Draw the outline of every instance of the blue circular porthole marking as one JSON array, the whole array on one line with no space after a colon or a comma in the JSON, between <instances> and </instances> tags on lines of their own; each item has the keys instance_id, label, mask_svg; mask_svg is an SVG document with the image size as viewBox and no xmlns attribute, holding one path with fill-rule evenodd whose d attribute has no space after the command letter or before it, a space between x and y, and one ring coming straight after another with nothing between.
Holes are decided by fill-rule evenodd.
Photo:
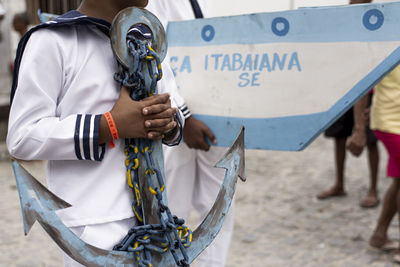
<instances>
[{"instance_id":1,"label":"blue circular porthole marking","mask_svg":"<svg viewBox=\"0 0 400 267\"><path fill-rule=\"evenodd\" d=\"M282 17L276 17L272 22L271 28L274 34L278 36L286 36L289 31L290 25L288 20Z\"/></svg>"},{"instance_id":2,"label":"blue circular porthole marking","mask_svg":"<svg viewBox=\"0 0 400 267\"><path fill-rule=\"evenodd\" d=\"M383 25L384 21L384 17L383 13L379 10L375 9L371 9L366 12L363 17L363 25L369 30L373 31L378 29Z\"/></svg>"},{"instance_id":3,"label":"blue circular porthole marking","mask_svg":"<svg viewBox=\"0 0 400 267\"><path fill-rule=\"evenodd\" d=\"M213 26L209 25L205 25L202 30L202 32L201 34L204 41L210 42L215 36L215 30Z\"/></svg>"}]
</instances>

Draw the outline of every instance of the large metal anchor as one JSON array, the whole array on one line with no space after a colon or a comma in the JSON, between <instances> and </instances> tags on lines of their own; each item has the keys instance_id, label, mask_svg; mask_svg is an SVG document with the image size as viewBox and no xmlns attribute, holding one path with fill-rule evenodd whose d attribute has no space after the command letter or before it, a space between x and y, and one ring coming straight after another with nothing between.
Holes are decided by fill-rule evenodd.
<instances>
[{"instance_id":1,"label":"large metal anchor","mask_svg":"<svg viewBox=\"0 0 400 267\"><path fill-rule=\"evenodd\" d=\"M20 197L25 234L27 235L36 219L63 251L80 263L86 266L137 266L137 262L133 252L127 252L104 250L85 243L69 230L56 215L55 210L72 206L56 196L41 184L14 159L12 163ZM232 201L238 177L245 181L244 144L244 129L243 126L233 145L215 167L226 169L226 173L215 203L209 213L201 224L193 233L193 240L191 246L186 249L190 264L213 240L221 228ZM165 34L156 17L146 10L130 8L121 12L112 25L118 28L120 34L126 34L133 24L143 24L150 28L154 36L161 36L161 39L154 39L153 44L154 49L162 55L166 50L166 45L162 38ZM144 211L146 224L157 222L156 209L156 200L152 195L143 196L144 202ZM176 266L175 261L170 253L152 255L153 266L162 266L169 267ZM157 165L163 170L163 159L160 144L155 147L156 156L155 160ZM141 180L141 184L146 183Z\"/></svg>"},{"instance_id":2,"label":"large metal anchor","mask_svg":"<svg viewBox=\"0 0 400 267\"><path fill-rule=\"evenodd\" d=\"M64 252L65 252L75 260L86 266L136 266L136 260L132 252L122 252L100 249L85 243L81 240L65 226L54 211L72 206L56 196L35 179L32 175L21 166L17 161L13 160L12 164L15 176L20 198L25 235L27 235L35 221L38 221L44 229ZM211 243L218 233L222 226L223 222L231 204L234 195L238 176L245 182L244 141L244 129L242 128L241 132L232 146L221 160L215 166L219 168L224 168L227 170L220 190L214 205L207 216L197 229L193 232L193 241L191 245L187 250L190 263ZM168 253L163 257L153 258L154 266L161 266L170 267L175 266L174 259Z\"/></svg>"}]
</instances>

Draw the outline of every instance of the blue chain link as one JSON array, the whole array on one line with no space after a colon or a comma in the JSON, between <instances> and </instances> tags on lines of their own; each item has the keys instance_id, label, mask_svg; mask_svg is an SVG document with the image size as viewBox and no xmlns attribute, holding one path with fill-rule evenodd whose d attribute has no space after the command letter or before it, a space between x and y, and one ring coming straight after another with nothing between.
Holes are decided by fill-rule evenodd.
<instances>
[{"instance_id":1,"label":"blue chain link","mask_svg":"<svg viewBox=\"0 0 400 267\"><path fill-rule=\"evenodd\" d=\"M133 196L132 209L136 216L137 221L137 225L131 229L121 243L115 246L113 250L134 252L139 266L152 266L151 256L151 252L161 253L162 254L169 250L178 266L189 266L188 262L189 260L185 248L190 246L192 239L192 233L190 229L184 225L185 221L173 215L163 199L162 193L165 189L164 176L156 166L152 156L153 148L153 142L148 139L127 139L125 142L125 148L127 176L127 182L132 191ZM146 40L140 40L128 34L127 39L129 52L133 59L133 66L128 70L121 65L119 67L119 72L115 74L114 78L122 85L131 89L131 95L132 99L137 101L143 99L156 93L157 82L161 79L162 75L161 63L159 57ZM145 164L145 176L148 189L156 198L158 202L158 216L160 224L143 225L143 204L141 195L142 189L139 182L139 164ZM151 81L149 90L146 89L145 78L143 72L143 66L147 65ZM144 162L139 162L139 153L144 157ZM152 179L155 175L158 185L154 185ZM181 256L176 252L180 250Z\"/></svg>"}]
</instances>

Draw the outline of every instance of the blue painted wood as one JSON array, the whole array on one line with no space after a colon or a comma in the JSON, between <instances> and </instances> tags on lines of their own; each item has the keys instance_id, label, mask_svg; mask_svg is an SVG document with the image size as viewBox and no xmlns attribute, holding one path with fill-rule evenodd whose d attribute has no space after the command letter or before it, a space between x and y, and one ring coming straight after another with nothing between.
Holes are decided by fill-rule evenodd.
<instances>
[{"instance_id":1,"label":"blue painted wood","mask_svg":"<svg viewBox=\"0 0 400 267\"><path fill-rule=\"evenodd\" d=\"M400 2L392 3L368 4L359 5L307 8L278 12L250 14L177 22L172 22L168 25L167 32L168 43L170 47L181 46L207 46L233 44L255 44L291 42L295 43L304 42L343 42L360 41L364 42L375 41L388 41L399 40L400 29L399 24ZM375 27L382 26L374 30L364 21L377 14L383 14L383 24L378 23ZM278 34L282 20L289 29ZM211 28L213 39L203 37L208 36ZM374 9L378 12L367 13Z\"/></svg>"}]
</instances>

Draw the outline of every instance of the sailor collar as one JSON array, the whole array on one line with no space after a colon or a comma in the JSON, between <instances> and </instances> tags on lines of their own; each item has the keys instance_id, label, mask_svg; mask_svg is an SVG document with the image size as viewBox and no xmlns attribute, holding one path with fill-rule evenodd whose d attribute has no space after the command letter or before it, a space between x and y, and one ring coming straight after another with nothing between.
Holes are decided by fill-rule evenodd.
<instances>
[{"instance_id":1,"label":"sailor collar","mask_svg":"<svg viewBox=\"0 0 400 267\"><path fill-rule=\"evenodd\" d=\"M110 23L102 19L95 18L84 15L76 10L72 10L54 19L44 23L38 25L27 32L21 39L18 45L16 56L14 64L14 72L13 81L10 94L10 107L12 103L18 83L19 70L25 48L32 34L38 30L44 28L55 28L67 26L82 25L94 25L101 31L108 36L110 31L111 25Z\"/></svg>"}]
</instances>

